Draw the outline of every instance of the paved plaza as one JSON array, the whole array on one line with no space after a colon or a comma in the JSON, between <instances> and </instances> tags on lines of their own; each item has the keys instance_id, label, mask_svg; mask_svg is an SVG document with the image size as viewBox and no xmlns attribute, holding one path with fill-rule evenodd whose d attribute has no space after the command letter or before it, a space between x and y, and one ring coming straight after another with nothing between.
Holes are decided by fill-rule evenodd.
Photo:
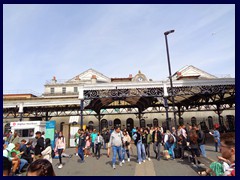
<instances>
[{"instance_id":1,"label":"paved plaza","mask_svg":"<svg viewBox=\"0 0 240 180\"><path fill-rule=\"evenodd\" d=\"M137 162L137 157L136 148L134 144L132 146L133 150L133 154L131 156L131 162L125 162L121 168L117 162L116 164L116 169L114 170L111 163L112 157L107 158L107 150L102 149L101 151L102 155L98 161L95 157L89 157L85 158L85 162L81 164L80 158L74 155L70 158L63 158L63 169L58 169L58 165L59 159L53 159L53 165L55 172L57 176L198 176L196 167L189 163L187 158L184 160L177 159L173 160L166 160L162 159L158 162L155 158L155 154L152 150L152 145L151 148L151 161L146 160L146 162L139 165ZM213 160L217 160L217 155L221 154L214 152L214 147L211 145L206 145L207 156ZM66 151L67 154L74 154L75 150L74 148L68 148Z\"/></svg>"}]
</instances>

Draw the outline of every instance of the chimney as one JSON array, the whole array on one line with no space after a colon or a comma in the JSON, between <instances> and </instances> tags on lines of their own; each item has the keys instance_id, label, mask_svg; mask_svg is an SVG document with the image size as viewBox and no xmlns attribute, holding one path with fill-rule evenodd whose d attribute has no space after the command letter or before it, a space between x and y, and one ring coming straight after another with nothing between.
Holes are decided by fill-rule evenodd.
<instances>
[{"instance_id":1,"label":"chimney","mask_svg":"<svg viewBox=\"0 0 240 180\"><path fill-rule=\"evenodd\" d=\"M181 72L177 72L177 77L178 77L182 76Z\"/></svg>"},{"instance_id":2,"label":"chimney","mask_svg":"<svg viewBox=\"0 0 240 180\"><path fill-rule=\"evenodd\" d=\"M93 84L96 83L97 79L96 75L92 75L91 80L91 81Z\"/></svg>"},{"instance_id":3,"label":"chimney","mask_svg":"<svg viewBox=\"0 0 240 180\"><path fill-rule=\"evenodd\" d=\"M132 74L129 74L129 78L132 78Z\"/></svg>"},{"instance_id":4,"label":"chimney","mask_svg":"<svg viewBox=\"0 0 240 180\"><path fill-rule=\"evenodd\" d=\"M75 80L80 80L79 76L77 76L76 75Z\"/></svg>"},{"instance_id":5,"label":"chimney","mask_svg":"<svg viewBox=\"0 0 240 180\"><path fill-rule=\"evenodd\" d=\"M56 78L57 77L53 76L52 82L55 83L57 82Z\"/></svg>"}]
</instances>

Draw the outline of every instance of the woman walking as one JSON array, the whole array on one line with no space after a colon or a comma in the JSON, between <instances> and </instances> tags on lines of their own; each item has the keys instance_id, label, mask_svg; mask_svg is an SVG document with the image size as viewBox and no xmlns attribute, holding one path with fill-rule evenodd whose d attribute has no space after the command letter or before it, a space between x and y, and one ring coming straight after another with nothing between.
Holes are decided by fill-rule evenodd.
<instances>
[{"instance_id":1,"label":"woman walking","mask_svg":"<svg viewBox=\"0 0 240 180\"><path fill-rule=\"evenodd\" d=\"M62 132L59 132L59 133L56 143L55 148L55 152L58 152L59 161L59 165L58 168L62 168L63 167L62 162L62 155L63 151L65 148L65 139L63 135L62 136Z\"/></svg>"},{"instance_id":2,"label":"woman walking","mask_svg":"<svg viewBox=\"0 0 240 180\"><path fill-rule=\"evenodd\" d=\"M128 160L129 163L130 161L130 156L129 152L130 146L131 138L126 130L125 132L124 130L123 135L123 141L122 156L122 160L123 158L122 163L125 163L125 154L127 154Z\"/></svg>"}]
</instances>

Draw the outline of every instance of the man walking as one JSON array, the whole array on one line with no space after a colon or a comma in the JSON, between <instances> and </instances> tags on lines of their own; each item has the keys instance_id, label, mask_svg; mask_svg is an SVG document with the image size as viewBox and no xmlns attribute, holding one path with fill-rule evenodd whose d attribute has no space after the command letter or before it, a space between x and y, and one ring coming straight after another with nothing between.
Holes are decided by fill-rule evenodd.
<instances>
[{"instance_id":1,"label":"man walking","mask_svg":"<svg viewBox=\"0 0 240 180\"><path fill-rule=\"evenodd\" d=\"M84 151L86 143L86 137L84 133L83 129L80 129L80 132L78 144L78 155L81 159L81 163L85 162L84 161Z\"/></svg>"},{"instance_id":2,"label":"man walking","mask_svg":"<svg viewBox=\"0 0 240 180\"><path fill-rule=\"evenodd\" d=\"M122 166L122 147L123 135L120 129L121 128L117 126L116 128L115 126L115 130L111 133L110 140L108 146L108 148L112 147L113 154L112 161L112 166L114 170L117 167L115 166L116 160L116 155L118 154L119 161L119 165Z\"/></svg>"},{"instance_id":3,"label":"man walking","mask_svg":"<svg viewBox=\"0 0 240 180\"><path fill-rule=\"evenodd\" d=\"M160 149L162 140L162 136L160 131L158 127L155 127L155 131L153 131L152 135L153 149L156 155L156 158L159 162L160 158Z\"/></svg>"}]
</instances>

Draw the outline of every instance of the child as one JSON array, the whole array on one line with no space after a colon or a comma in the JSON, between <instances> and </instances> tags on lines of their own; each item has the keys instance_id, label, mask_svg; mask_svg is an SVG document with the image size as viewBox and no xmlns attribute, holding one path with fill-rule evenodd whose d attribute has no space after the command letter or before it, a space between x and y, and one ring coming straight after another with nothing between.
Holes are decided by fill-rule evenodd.
<instances>
[{"instance_id":1,"label":"child","mask_svg":"<svg viewBox=\"0 0 240 180\"><path fill-rule=\"evenodd\" d=\"M87 136L86 139L85 152L86 157L88 157L90 154L90 148L91 142L89 136Z\"/></svg>"}]
</instances>

